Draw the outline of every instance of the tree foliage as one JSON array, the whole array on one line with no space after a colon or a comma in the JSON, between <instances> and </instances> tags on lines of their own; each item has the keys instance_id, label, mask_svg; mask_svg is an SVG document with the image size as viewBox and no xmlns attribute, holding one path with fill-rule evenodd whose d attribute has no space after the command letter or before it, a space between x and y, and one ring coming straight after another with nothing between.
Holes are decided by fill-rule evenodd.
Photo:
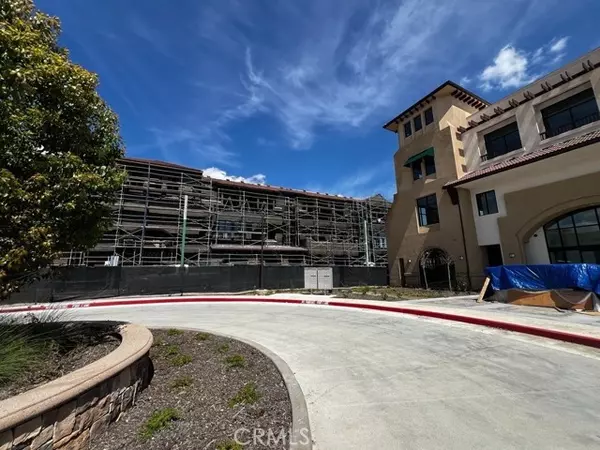
<instances>
[{"instance_id":1,"label":"tree foliage","mask_svg":"<svg viewBox=\"0 0 600 450\"><path fill-rule=\"evenodd\" d=\"M5 297L33 278L54 261L61 251L90 248L98 241L110 222L111 205L125 175L116 165L116 160L123 155L123 146L119 134L117 117L97 93L98 77L70 61L67 50L59 46L60 21L36 9L32 0L0 0L0 296Z\"/></svg>"}]
</instances>

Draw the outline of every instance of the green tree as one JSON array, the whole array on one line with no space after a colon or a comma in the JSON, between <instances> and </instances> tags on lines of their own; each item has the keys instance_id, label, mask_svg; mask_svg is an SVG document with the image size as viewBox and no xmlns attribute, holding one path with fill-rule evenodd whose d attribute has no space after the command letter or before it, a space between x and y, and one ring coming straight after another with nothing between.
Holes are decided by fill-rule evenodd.
<instances>
[{"instance_id":1,"label":"green tree","mask_svg":"<svg viewBox=\"0 0 600 450\"><path fill-rule=\"evenodd\" d=\"M117 117L97 94L98 77L69 60L68 51L57 44L60 28L59 20L37 10L31 0L0 0L0 297L6 297L24 284L38 277L42 269L49 266L61 252L70 249L85 249L94 246L110 223L111 205L125 175L116 165L116 160L123 155L123 145L119 133Z\"/></svg>"}]
</instances>

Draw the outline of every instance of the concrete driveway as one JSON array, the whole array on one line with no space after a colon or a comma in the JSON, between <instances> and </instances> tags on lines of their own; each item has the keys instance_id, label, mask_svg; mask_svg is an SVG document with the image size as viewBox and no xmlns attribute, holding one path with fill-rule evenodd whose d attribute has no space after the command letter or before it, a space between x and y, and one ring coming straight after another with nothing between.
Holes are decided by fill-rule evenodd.
<instances>
[{"instance_id":1,"label":"concrete driveway","mask_svg":"<svg viewBox=\"0 0 600 450\"><path fill-rule=\"evenodd\" d=\"M600 446L600 352L575 346L478 327L396 314L307 305L292 305L233 303L223 304L203 304L128 306L69 310L73 318L126 320L151 326L191 327L233 335L260 343L282 357L294 372L306 398L315 446L319 450L454 449L588 449Z\"/></svg>"}]
</instances>

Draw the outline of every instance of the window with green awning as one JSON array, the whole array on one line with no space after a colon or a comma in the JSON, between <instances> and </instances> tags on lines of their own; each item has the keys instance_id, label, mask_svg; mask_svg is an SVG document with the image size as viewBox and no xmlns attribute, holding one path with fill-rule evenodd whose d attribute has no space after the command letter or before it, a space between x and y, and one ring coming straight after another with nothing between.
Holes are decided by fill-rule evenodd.
<instances>
[{"instance_id":1,"label":"window with green awning","mask_svg":"<svg viewBox=\"0 0 600 450\"><path fill-rule=\"evenodd\" d=\"M427 156L434 157L434 149L435 148L431 147L417 154L412 156L405 161L404 167L411 167L412 163L419 160L423 159Z\"/></svg>"}]
</instances>

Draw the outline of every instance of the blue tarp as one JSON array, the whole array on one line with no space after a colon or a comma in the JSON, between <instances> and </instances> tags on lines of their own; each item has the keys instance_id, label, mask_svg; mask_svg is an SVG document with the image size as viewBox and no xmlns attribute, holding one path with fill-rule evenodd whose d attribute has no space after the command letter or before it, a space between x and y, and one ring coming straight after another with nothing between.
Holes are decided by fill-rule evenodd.
<instances>
[{"instance_id":1,"label":"blue tarp","mask_svg":"<svg viewBox=\"0 0 600 450\"><path fill-rule=\"evenodd\" d=\"M487 268L486 273L491 279L492 288L495 290L518 289L530 291L542 291L560 289L579 289L594 292L600 296L600 265L594 264L551 264L547 265L507 265Z\"/></svg>"}]
</instances>

